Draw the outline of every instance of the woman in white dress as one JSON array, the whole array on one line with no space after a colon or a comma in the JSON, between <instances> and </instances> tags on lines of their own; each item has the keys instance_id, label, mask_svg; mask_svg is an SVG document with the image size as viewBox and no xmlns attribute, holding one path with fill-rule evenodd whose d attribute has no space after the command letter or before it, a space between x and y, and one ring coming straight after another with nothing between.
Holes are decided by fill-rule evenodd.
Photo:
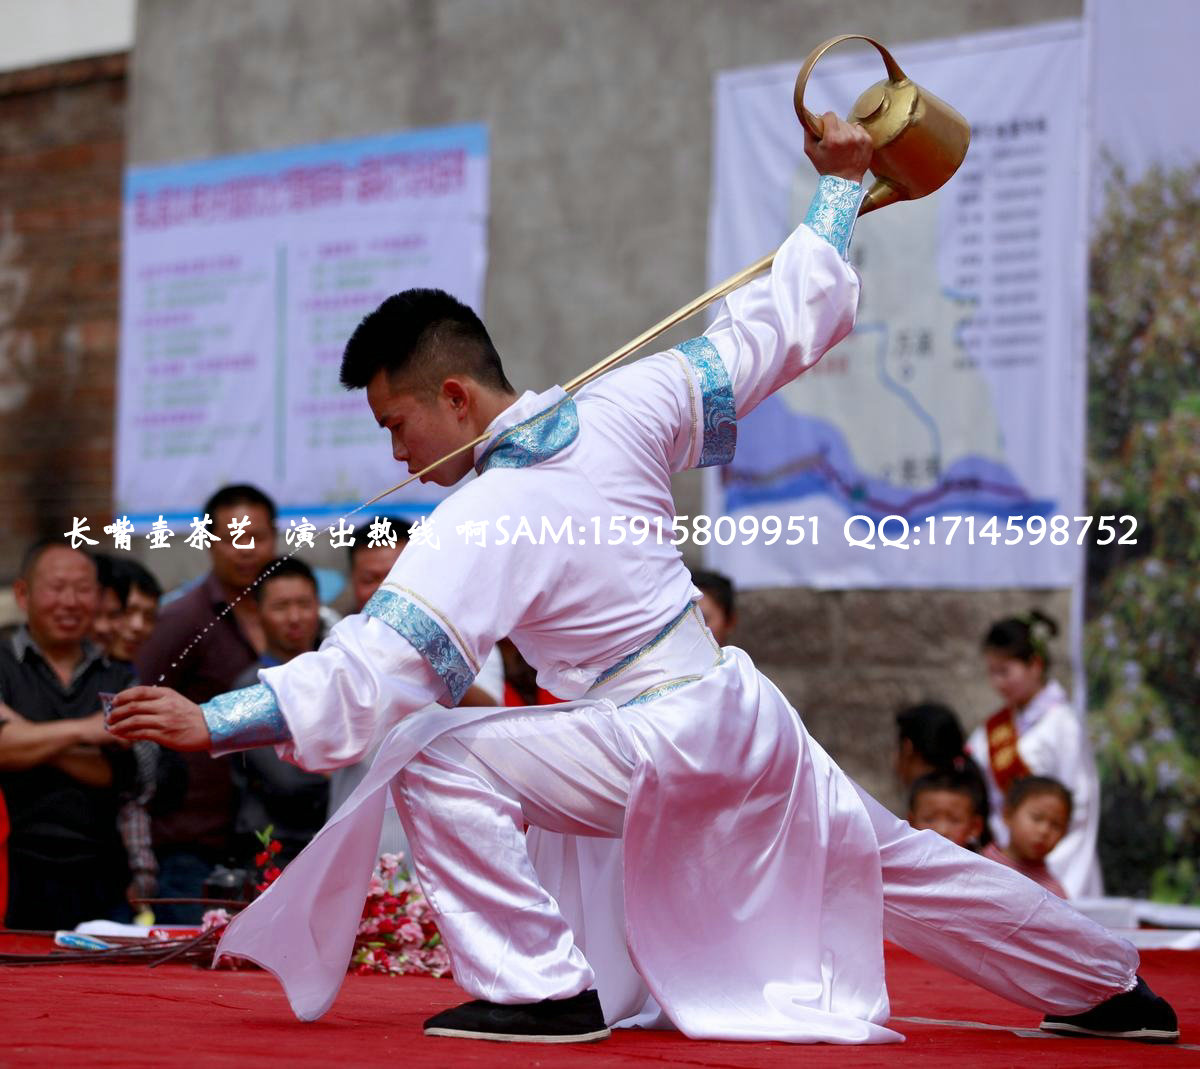
<instances>
[{"instance_id":1,"label":"woman in white dress","mask_svg":"<svg viewBox=\"0 0 1200 1069\"><path fill-rule=\"evenodd\" d=\"M1073 707L1060 683L1047 677L1050 659L1047 645L1059 630L1053 620L1036 610L1024 617L1005 618L993 624L984 639L983 651L991 684L1006 703L973 732L967 746L983 770L988 785L992 834L1002 848L1008 842L1008 830L1003 820L1004 798L1012 783L1031 774L1057 779L1072 793L1073 811L1069 831L1046 861L1071 898L1103 893L1096 851L1099 816L1099 783L1084 719Z\"/></svg>"}]
</instances>

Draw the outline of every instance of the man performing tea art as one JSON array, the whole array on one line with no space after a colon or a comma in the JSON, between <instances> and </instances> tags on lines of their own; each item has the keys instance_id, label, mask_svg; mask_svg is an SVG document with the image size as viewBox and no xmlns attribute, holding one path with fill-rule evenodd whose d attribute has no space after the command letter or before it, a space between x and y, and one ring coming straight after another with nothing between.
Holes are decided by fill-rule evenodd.
<instances>
[{"instance_id":1,"label":"man performing tea art","mask_svg":"<svg viewBox=\"0 0 1200 1069\"><path fill-rule=\"evenodd\" d=\"M692 1037L854 1043L893 1041L881 954L884 934L996 992L1053 1014L1077 1014L1119 996L1157 1007L1152 995L1122 996L1136 985L1137 952L1013 872L909 828L860 792L806 733L796 713L742 651L715 643L694 604L699 595L669 537L631 544L464 540L457 531L500 518L607 530L623 516L672 522L671 473L732 458L738 420L845 336L853 325L859 282L844 260L872 147L863 132L828 115L825 137L806 146L822 178L806 221L781 247L769 275L731 294L706 335L602 377L572 397L559 388L515 396L483 326L470 310L437 291L409 291L384 301L347 343L342 382L361 389L399 459L415 472L487 431L487 441L427 476L443 486L479 472L431 514L433 537L411 544L363 612L338 624L319 650L260 673L260 684L197 706L162 688L134 688L122 694L112 729L121 736L222 753L266 743L305 769L329 769L357 760L383 725L395 724L366 778L308 848L227 930L219 951L258 961L280 979L298 1016L311 1020L329 1008L344 976L375 856L386 791L390 789L411 847L414 871L437 917L457 981L475 1000L428 1020L427 1034L539 1042L601 1040L611 1024L674 1026ZM509 635L563 705L530 709L454 709L490 648ZM447 708L413 715L434 699Z\"/></svg>"}]
</instances>

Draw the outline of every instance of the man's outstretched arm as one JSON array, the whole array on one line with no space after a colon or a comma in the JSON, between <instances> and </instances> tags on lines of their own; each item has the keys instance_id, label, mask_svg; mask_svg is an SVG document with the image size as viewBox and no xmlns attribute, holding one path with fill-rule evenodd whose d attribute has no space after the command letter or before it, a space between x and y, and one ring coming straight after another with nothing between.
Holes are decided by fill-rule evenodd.
<instances>
[{"instance_id":1,"label":"man's outstretched arm","mask_svg":"<svg viewBox=\"0 0 1200 1069\"><path fill-rule=\"evenodd\" d=\"M444 696L446 684L402 633L369 616L353 616L339 623L320 650L304 654L281 666L263 672L259 684L217 696L200 706L167 687L133 686L116 697L108 728L115 737L131 740L146 739L172 749L188 751L209 750L218 755L257 746L276 745L283 757L311 770L324 770L351 763L363 755L380 732L410 713Z\"/></svg>"},{"instance_id":2,"label":"man's outstretched arm","mask_svg":"<svg viewBox=\"0 0 1200 1069\"><path fill-rule=\"evenodd\" d=\"M859 294L858 278L845 259L853 227L864 191L861 181L871 158L871 141L863 128L828 113L824 116L825 135L819 142L806 132L806 151L821 177L804 223L781 245L769 273L730 293L704 337L683 346L711 346L719 354L730 381L737 420L768 396L814 364L853 329Z\"/></svg>"},{"instance_id":3,"label":"man's outstretched arm","mask_svg":"<svg viewBox=\"0 0 1200 1069\"><path fill-rule=\"evenodd\" d=\"M736 446L737 421L770 394L809 367L853 328L859 293L858 278L844 259L863 192L861 179L871 158L871 142L864 130L829 113L825 117L825 135L819 142L807 134L806 151L822 176L806 221L781 245L769 274L751 281L728 296L706 334L600 377L579 395L593 400L610 401L626 423L626 448L642 450L647 465L661 464L671 471L730 463Z\"/></svg>"}]
</instances>

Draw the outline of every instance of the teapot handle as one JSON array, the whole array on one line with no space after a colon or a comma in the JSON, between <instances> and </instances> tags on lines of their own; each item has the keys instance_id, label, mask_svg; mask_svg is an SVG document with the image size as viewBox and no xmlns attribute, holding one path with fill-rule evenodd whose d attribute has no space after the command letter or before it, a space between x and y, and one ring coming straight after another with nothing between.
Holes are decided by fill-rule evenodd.
<instances>
[{"instance_id":1,"label":"teapot handle","mask_svg":"<svg viewBox=\"0 0 1200 1069\"><path fill-rule=\"evenodd\" d=\"M823 135L823 121L804 106L804 92L807 81L815 64L829 48L846 40L861 39L874 46L881 53L889 78L893 84L903 82L907 77L886 48L876 40L861 34L844 34L827 40L812 51L805 61L799 72L794 93L794 103L797 116L813 137L819 140Z\"/></svg>"}]
</instances>

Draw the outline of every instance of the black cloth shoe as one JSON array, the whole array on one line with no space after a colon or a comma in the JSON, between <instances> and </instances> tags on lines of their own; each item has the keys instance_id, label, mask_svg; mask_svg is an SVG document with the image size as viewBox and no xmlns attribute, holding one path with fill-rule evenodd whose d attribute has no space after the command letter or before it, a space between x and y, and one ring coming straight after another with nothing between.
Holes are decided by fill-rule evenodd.
<instances>
[{"instance_id":1,"label":"black cloth shoe","mask_svg":"<svg viewBox=\"0 0 1200 1069\"><path fill-rule=\"evenodd\" d=\"M1153 992L1139 975L1136 987L1127 992L1111 997L1089 1011L1071 1016L1046 1016L1041 1023L1041 1029L1066 1036L1085 1036L1132 1040L1149 1043L1173 1043L1178 1041L1180 1035L1176 1015L1170 1004Z\"/></svg>"},{"instance_id":2,"label":"black cloth shoe","mask_svg":"<svg viewBox=\"0 0 1200 1069\"><path fill-rule=\"evenodd\" d=\"M504 1005L476 999L436 1015L424 1023L425 1035L506 1042L557 1043L595 1042L607 1038L611 1030L606 1026L597 991L589 990L567 999L548 999L529 1004Z\"/></svg>"}]
</instances>

